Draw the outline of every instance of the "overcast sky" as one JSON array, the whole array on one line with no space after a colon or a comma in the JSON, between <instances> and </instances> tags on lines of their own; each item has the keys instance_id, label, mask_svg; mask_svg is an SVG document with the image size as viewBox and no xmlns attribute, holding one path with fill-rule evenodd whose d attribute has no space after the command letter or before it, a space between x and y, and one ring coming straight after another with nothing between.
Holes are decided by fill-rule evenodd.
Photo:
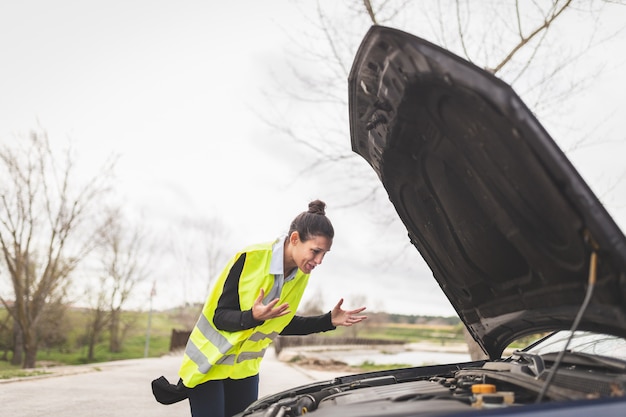
<instances>
[{"instance_id":1,"label":"overcast sky","mask_svg":"<svg viewBox=\"0 0 626 417\"><path fill-rule=\"evenodd\" d=\"M227 250L270 239L285 231L294 216L305 209L310 199L321 198L329 204L327 212L337 231L333 249L322 266L313 273L309 294L321 294L328 309L343 295L348 305L365 299L370 309L410 314L454 315L454 311L429 275L417 253L401 257L420 266L407 267L380 260L385 245L372 245L371 225L357 207L333 208L333 200L341 191L332 188L332 184L294 169L312 162L314 158L291 145L271 140L272 130L257 117L258 109L268 104L263 92L272 82L270 75L282 60L289 40L284 33L299 34L302 16L285 0L266 2L148 1L25 0L0 4L0 138L5 142L38 127L45 130L59 147L70 139L79 151L80 162L87 167L99 166L111 154L119 155L118 172L120 190L129 206L156 230L174 226L183 218L220 219L228 235ZM613 147L593 147L583 152L574 152L572 158L584 176L598 191L624 173L624 146L617 144ZM203 301L205 292L201 285L182 285L184 269L168 263L153 274L157 285L156 307L163 308L187 301ZM623 62L606 75L616 84L604 83L593 97L609 96L615 112L624 101ZM607 197L605 202L623 228L626 217L623 198ZM394 224L387 232L405 238L406 232ZM610 191L626 196L625 180ZM612 169L605 169L609 155ZM622 55L623 49L611 53Z\"/></svg>"}]
</instances>

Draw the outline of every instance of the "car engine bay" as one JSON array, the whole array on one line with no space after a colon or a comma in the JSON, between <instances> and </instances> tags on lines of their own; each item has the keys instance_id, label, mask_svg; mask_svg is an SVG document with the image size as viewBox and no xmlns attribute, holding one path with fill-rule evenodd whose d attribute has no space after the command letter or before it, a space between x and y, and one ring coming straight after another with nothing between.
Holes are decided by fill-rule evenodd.
<instances>
[{"instance_id":1,"label":"car engine bay","mask_svg":"<svg viewBox=\"0 0 626 417\"><path fill-rule=\"evenodd\" d=\"M311 413L318 417L331 416L391 416L450 415L472 410L516 407L538 403L567 402L624 397L626 384L626 362L619 359L574 353L567 354L549 386L545 390L545 382L551 365L556 359L556 354L537 355L524 352L516 352L509 358L496 361L481 361L450 365L443 365L401 369L346 376L328 382L309 385L264 398L251 405L242 415L270 417L279 416L298 416Z\"/></svg>"}]
</instances>

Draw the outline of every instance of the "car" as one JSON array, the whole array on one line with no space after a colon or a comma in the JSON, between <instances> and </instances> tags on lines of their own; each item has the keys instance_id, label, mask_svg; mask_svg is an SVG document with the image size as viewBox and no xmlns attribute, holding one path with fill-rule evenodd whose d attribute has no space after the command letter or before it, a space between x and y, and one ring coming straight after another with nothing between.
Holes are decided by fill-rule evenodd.
<instances>
[{"instance_id":1,"label":"car","mask_svg":"<svg viewBox=\"0 0 626 417\"><path fill-rule=\"evenodd\" d=\"M357 52L349 78L349 112L352 149L366 160L379 178L408 233L408 238L431 268L434 277L471 335L489 358L482 360L354 374L298 387L259 399L243 412L243 416L389 416L527 415L532 416L621 416L626 415L626 237L554 141L510 86L490 73L425 40L394 28L375 26L368 31ZM506 348L525 338L534 342L503 357Z\"/></svg>"}]
</instances>

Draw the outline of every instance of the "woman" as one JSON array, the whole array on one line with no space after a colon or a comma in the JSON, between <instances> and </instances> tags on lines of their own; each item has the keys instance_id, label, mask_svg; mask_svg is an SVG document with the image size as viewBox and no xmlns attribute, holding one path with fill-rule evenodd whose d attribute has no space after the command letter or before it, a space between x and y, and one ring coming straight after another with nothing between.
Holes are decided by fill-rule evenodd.
<instances>
[{"instance_id":1,"label":"woman","mask_svg":"<svg viewBox=\"0 0 626 417\"><path fill-rule=\"evenodd\" d=\"M259 366L265 351L274 338L279 335L301 335L332 330L339 326L351 326L367 318L358 314L366 307L348 311L341 309L342 299L329 313L314 317L302 317L295 314L312 270L320 264L331 247L334 234L333 226L325 214L325 203L319 200L310 202L308 211L299 214L292 222L288 234L273 242L253 245L236 254L222 271L208 297L198 321L189 338L179 375L187 391L193 417L231 416L242 411L258 398Z\"/></svg>"}]
</instances>

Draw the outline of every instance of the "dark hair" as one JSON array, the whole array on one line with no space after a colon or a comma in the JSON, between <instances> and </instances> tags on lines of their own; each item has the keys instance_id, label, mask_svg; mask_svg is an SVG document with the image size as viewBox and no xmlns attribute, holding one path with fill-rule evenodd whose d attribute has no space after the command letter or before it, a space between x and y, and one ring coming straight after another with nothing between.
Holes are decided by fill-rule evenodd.
<instances>
[{"instance_id":1,"label":"dark hair","mask_svg":"<svg viewBox=\"0 0 626 417\"><path fill-rule=\"evenodd\" d=\"M334 229L330 221L325 214L325 208L326 204L320 200L314 200L309 203L308 210L299 214L291 223L288 235L291 235L294 231L298 232L300 240L306 241L315 236L324 236L333 239L334 235Z\"/></svg>"}]
</instances>

